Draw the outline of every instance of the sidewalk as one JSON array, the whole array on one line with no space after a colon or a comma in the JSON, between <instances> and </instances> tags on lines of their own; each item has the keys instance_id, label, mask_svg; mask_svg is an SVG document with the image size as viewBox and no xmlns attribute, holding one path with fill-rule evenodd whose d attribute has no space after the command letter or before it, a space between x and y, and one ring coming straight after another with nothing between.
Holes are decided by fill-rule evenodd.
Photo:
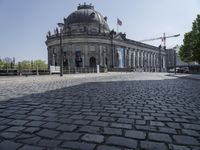
<instances>
[{"instance_id":1,"label":"sidewalk","mask_svg":"<svg viewBox=\"0 0 200 150\"><path fill-rule=\"evenodd\" d=\"M200 74L185 74L181 73L173 74L175 73L170 73L169 76L171 76L176 77L189 79L196 80L200 81Z\"/></svg>"}]
</instances>

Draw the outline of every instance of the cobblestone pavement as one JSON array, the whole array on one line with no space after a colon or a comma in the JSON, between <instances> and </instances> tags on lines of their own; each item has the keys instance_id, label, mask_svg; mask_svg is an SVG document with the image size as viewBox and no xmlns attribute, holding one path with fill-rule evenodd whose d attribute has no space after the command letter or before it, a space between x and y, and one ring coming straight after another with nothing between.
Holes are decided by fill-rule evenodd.
<instances>
[{"instance_id":1,"label":"cobblestone pavement","mask_svg":"<svg viewBox=\"0 0 200 150\"><path fill-rule=\"evenodd\" d=\"M106 74L65 75L62 79L58 75L50 76L28 77L0 77L0 150L97 150L196 150L200 150L200 82L187 79L183 79L167 76L166 74L150 73L110 73Z\"/></svg>"}]
</instances>

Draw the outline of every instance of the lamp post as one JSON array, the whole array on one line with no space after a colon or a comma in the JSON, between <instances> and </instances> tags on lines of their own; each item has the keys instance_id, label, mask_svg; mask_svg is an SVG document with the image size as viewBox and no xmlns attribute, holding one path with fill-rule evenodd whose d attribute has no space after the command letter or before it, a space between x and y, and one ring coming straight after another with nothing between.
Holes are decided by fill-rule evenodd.
<instances>
[{"instance_id":1,"label":"lamp post","mask_svg":"<svg viewBox=\"0 0 200 150\"><path fill-rule=\"evenodd\" d=\"M174 74L176 74L176 50L174 48Z\"/></svg>"},{"instance_id":2,"label":"lamp post","mask_svg":"<svg viewBox=\"0 0 200 150\"><path fill-rule=\"evenodd\" d=\"M63 41L62 43L63 37L63 30L64 24L62 23L58 23L58 25L60 29L60 75L62 78L63 74Z\"/></svg>"},{"instance_id":3,"label":"lamp post","mask_svg":"<svg viewBox=\"0 0 200 150\"><path fill-rule=\"evenodd\" d=\"M173 48L174 52L174 74L176 74L176 64L177 66L176 61L176 50L178 46L178 45Z\"/></svg>"}]
</instances>

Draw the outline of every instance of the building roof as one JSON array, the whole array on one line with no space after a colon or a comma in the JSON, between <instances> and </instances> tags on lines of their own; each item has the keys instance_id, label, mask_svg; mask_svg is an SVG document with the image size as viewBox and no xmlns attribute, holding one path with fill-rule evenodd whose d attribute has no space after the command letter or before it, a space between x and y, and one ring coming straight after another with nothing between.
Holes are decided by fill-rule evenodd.
<instances>
[{"instance_id":1,"label":"building roof","mask_svg":"<svg viewBox=\"0 0 200 150\"><path fill-rule=\"evenodd\" d=\"M90 5L84 4L85 5L80 5L77 7L77 11L72 12L64 21L66 26L73 25L71 24L75 24L79 23L78 24L82 23L86 24L93 23L97 23L97 24L102 26L108 30L109 30L109 27L106 21L107 18L102 16L99 12L98 13L90 3Z\"/></svg>"}]
</instances>

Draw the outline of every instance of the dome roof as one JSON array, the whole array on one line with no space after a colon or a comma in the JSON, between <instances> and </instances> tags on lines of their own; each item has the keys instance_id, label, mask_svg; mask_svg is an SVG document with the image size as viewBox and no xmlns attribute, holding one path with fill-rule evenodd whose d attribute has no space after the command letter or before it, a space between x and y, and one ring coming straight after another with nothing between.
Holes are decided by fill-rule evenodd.
<instances>
[{"instance_id":1,"label":"dome roof","mask_svg":"<svg viewBox=\"0 0 200 150\"><path fill-rule=\"evenodd\" d=\"M80 5L77 7L77 11L76 11L72 13L64 20L65 24L65 26L69 26L73 24L82 24L80 23L86 24L95 23L102 26L105 29L109 30L109 27L106 21L107 18L105 16L105 18L98 12L94 10L94 6L90 5L89 5L83 4L85 5Z\"/></svg>"}]
</instances>

